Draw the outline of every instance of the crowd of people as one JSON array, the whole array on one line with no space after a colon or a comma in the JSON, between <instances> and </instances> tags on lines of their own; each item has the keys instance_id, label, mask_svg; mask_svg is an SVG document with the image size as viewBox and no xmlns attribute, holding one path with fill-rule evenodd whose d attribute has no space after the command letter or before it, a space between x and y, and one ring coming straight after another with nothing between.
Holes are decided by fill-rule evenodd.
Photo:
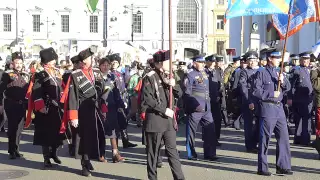
<instances>
[{"instance_id":1,"label":"crowd of people","mask_svg":"<svg viewBox=\"0 0 320 180\"><path fill-rule=\"evenodd\" d=\"M311 134L315 133L320 138L320 77L319 70L310 52L305 52L298 55L292 54L290 63L284 63L284 72L280 73L282 51L275 48L266 48L259 52L249 51L241 56L233 58L233 62L226 67L223 56L199 54L192 58L192 63L188 64L183 60L175 60L172 65L172 75L170 78L170 51L159 50L145 64L134 60L131 65L119 70L122 63L120 54L110 54L101 58L94 58L94 54L89 47L71 58L69 63L63 60L57 65L58 56L52 47L40 51L41 62L33 61L28 68L24 68L22 52L12 53L12 61L5 71L1 71L0 94L0 113L5 114L8 124L7 132L8 138L8 151L10 159L23 158L19 147L22 131L31 125L35 126L33 144L41 146L44 160L44 168L52 168L51 158L57 165L62 163L58 156L57 149L68 141L70 156L80 159L83 176L90 176L94 168L90 160L106 161L106 139L110 139L112 151L112 161L115 163L124 161L118 147L118 139L122 140L123 148L133 148L138 145L130 142L127 127L129 121L136 122L137 127L142 127L142 143L146 146L148 179L157 179L157 168L162 167L162 158L159 150L164 147L174 179L185 179L176 145L176 134L179 124L186 124L186 149L188 159L194 161L199 160L195 147L195 140L199 122L202 127L203 158L209 161L217 161L216 148L223 145L219 142L223 122L226 127L240 129L242 123L244 128L245 145L247 152L258 154L258 175L270 176L267 159L269 143L273 132L277 141L277 151L276 174L292 175L289 135L294 135L294 144L305 146L316 146L317 141L311 142ZM315 121L311 117L315 114Z\"/></svg>"}]
</instances>

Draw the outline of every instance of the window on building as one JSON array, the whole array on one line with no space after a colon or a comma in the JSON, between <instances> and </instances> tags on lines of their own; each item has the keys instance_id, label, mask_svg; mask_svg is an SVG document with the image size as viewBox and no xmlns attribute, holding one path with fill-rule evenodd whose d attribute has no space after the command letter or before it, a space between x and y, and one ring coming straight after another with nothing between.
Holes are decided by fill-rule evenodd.
<instances>
[{"instance_id":1,"label":"window on building","mask_svg":"<svg viewBox=\"0 0 320 180\"><path fill-rule=\"evenodd\" d=\"M226 0L218 0L218 5L224 5L224 1Z\"/></svg>"},{"instance_id":2,"label":"window on building","mask_svg":"<svg viewBox=\"0 0 320 180\"><path fill-rule=\"evenodd\" d=\"M69 15L61 15L61 31L64 32L69 32Z\"/></svg>"},{"instance_id":3,"label":"window on building","mask_svg":"<svg viewBox=\"0 0 320 180\"><path fill-rule=\"evenodd\" d=\"M98 33L98 16L96 16L92 15L91 17L90 15L90 33Z\"/></svg>"},{"instance_id":4,"label":"window on building","mask_svg":"<svg viewBox=\"0 0 320 180\"><path fill-rule=\"evenodd\" d=\"M222 15L217 15L217 27L216 28L220 30L224 30L224 16Z\"/></svg>"},{"instance_id":5,"label":"window on building","mask_svg":"<svg viewBox=\"0 0 320 180\"><path fill-rule=\"evenodd\" d=\"M197 23L198 25L197 18L197 5L195 1L196 0L179 0L179 2L177 8L177 33L182 34L197 34Z\"/></svg>"},{"instance_id":6,"label":"window on building","mask_svg":"<svg viewBox=\"0 0 320 180\"><path fill-rule=\"evenodd\" d=\"M11 22L12 24L11 19L11 14L3 14L3 31L6 32L11 32Z\"/></svg>"},{"instance_id":7,"label":"window on building","mask_svg":"<svg viewBox=\"0 0 320 180\"><path fill-rule=\"evenodd\" d=\"M133 14L132 20L133 24L133 32L136 33L142 33L142 13L136 13L138 14Z\"/></svg>"},{"instance_id":8,"label":"window on building","mask_svg":"<svg viewBox=\"0 0 320 180\"><path fill-rule=\"evenodd\" d=\"M33 15L33 32L40 32L40 15Z\"/></svg>"},{"instance_id":9,"label":"window on building","mask_svg":"<svg viewBox=\"0 0 320 180\"><path fill-rule=\"evenodd\" d=\"M223 41L217 41L217 54L219 55L223 55L224 48L225 42Z\"/></svg>"}]
</instances>

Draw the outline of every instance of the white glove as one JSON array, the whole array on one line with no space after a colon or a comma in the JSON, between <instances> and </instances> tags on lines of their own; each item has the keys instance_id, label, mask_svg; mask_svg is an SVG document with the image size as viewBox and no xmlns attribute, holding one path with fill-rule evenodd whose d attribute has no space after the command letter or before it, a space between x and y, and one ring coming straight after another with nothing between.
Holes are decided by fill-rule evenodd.
<instances>
[{"instance_id":1,"label":"white glove","mask_svg":"<svg viewBox=\"0 0 320 180\"><path fill-rule=\"evenodd\" d=\"M166 108L165 115L171 118L173 118L174 115L174 111L168 108Z\"/></svg>"},{"instance_id":2,"label":"white glove","mask_svg":"<svg viewBox=\"0 0 320 180\"><path fill-rule=\"evenodd\" d=\"M280 94L280 91L274 91L274 98L278 98Z\"/></svg>"},{"instance_id":3,"label":"white glove","mask_svg":"<svg viewBox=\"0 0 320 180\"><path fill-rule=\"evenodd\" d=\"M175 84L175 79L171 78L169 81L169 85L171 86L175 86L176 82Z\"/></svg>"},{"instance_id":4,"label":"white glove","mask_svg":"<svg viewBox=\"0 0 320 180\"><path fill-rule=\"evenodd\" d=\"M78 127L78 119L74 119L76 120L71 120L71 125L76 128Z\"/></svg>"}]
</instances>

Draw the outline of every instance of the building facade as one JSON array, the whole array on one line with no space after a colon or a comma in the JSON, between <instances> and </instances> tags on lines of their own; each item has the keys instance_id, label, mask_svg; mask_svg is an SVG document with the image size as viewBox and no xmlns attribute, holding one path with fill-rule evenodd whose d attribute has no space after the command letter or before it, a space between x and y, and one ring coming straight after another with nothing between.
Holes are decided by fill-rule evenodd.
<instances>
[{"instance_id":1,"label":"building facade","mask_svg":"<svg viewBox=\"0 0 320 180\"><path fill-rule=\"evenodd\" d=\"M276 30L272 27L268 32L267 25L270 20L271 22L271 15L267 15L263 16L255 16L241 17L233 18L229 20L230 30L230 48L236 48L237 52L237 56L249 49L256 49L256 45L258 44L260 45L265 44L279 47L283 47L284 43L278 36ZM291 53L298 53L311 50L313 45L318 41L320 37L319 30L319 23L312 22L303 26L301 30L295 34L288 38L287 45L287 50ZM254 23L258 24L258 29L254 34L254 36L251 35L252 31L252 24ZM241 29L243 26L243 32ZM260 49L260 47L257 48Z\"/></svg>"},{"instance_id":2,"label":"building facade","mask_svg":"<svg viewBox=\"0 0 320 180\"><path fill-rule=\"evenodd\" d=\"M0 52L4 52L9 51L11 47L18 45L24 48L23 51L30 51L31 54L37 54L43 48L51 46L55 48L60 54L66 54L78 51L91 46L94 50L105 47L110 48L121 46L125 43L130 43L136 45L149 52L153 52L159 49L169 49L169 9L167 0L155 0L151 1L147 0L124 1L114 0L99 0L96 12L92 14L88 12L85 1L73 0L57 0L53 1L33 0L12 0L10 1L2 1L0 5ZM208 9L207 4L208 0L172 0L172 29L173 47L176 51L176 55L180 57L188 57L200 52L207 52L208 35L207 31L208 17ZM18 43L15 41L18 36ZM18 13L16 18L16 8Z\"/></svg>"},{"instance_id":3,"label":"building facade","mask_svg":"<svg viewBox=\"0 0 320 180\"><path fill-rule=\"evenodd\" d=\"M208 0L208 50L208 54L216 54L223 55L225 51L225 49L229 47L229 23L224 24L224 15L226 10L228 6L227 0Z\"/></svg>"},{"instance_id":4,"label":"building facade","mask_svg":"<svg viewBox=\"0 0 320 180\"><path fill-rule=\"evenodd\" d=\"M106 39L108 47L118 46L128 42L139 46L149 52L154 52L160 49L169 49L169 6L167 0L152 0L154 1L144 0L126 1L108 0L107 5L107 39ZM176 53L179 58L185 57L186 58L193 56L194 53L205 52L207 51L207 24L208 20L207 11L207 0L172 0L172 45Z\"/></svg>"},{"instance_id":5,"label":"building facade","mask_svg":"<svg viewBox=\"0 0 320 180\"><path fill-rule=\"evenodd\" d=\"M9 50L9 48L18 45L25 51L31 54L37 54L43 48L51 46L55 48L60 54L66 54L70 52L75 52L90 46L94 48L101 46L103 38L103 1L99 2L96 13L92 14L86 9L85 1L71 0L66 1L64 0L46 1L40 0L13 0L11 1L3 1L0 5L0 51L4 52ZM18 43L15 41L18 35ZM16 9L18 9L16 17Z\"/></svg>"}]
</instances>

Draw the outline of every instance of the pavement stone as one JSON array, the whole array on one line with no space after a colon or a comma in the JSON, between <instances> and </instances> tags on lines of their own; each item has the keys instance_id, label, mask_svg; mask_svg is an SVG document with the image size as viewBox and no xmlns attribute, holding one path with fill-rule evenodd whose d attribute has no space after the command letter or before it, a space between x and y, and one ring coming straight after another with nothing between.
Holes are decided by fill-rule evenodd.
<instances>
[{"instance_id":1,"label":"pavement stone","mask_svg":"<svg viewBox=\"0 0 320 180\"><path fill-rule=\"evenodd\" d=\"M3 132L0 137L0 180L9 179L36 180L56 180L109 179L128 180L147 179L146 168L146 158L144 146L141 143L141 129L130 124L129 131L130 140L140 145L136 148L130 149L122 149L121 141L119 141L120 150L122 156L126 157L126 162L114 164L111 161L111 150L110 143L107 139L107 145L106 149L107 157L110 162L104 163L94 161L93 163L95 170L90 178L83 177L79 175L81 167L80 160L68 157L68 149L66 145L58 151L62 161L62 165L54 165L53 170L42 170L43 160L41 152L41 147L32 145L33 135L33 130L25 130L22 137L21 146L21 151L27 160L9 160L7 152L7 139ZM186 159L185 142L185 126L180 124L177 140L178 148L186 179L193 180L258 180L269 179L276 180L280 179L297 180L315 180L320 179L320 160L318 160L318 153L314 149L309 147L291 146L292 158L292 169L294 172L294 176L280 176L264 177L256 175L257 167L257 154L250 154L245 152L243 131L239 131L229 128L223 128L221 138L222 147L217 149L217 153L220 158L218 162L196 161L190 161ZM158 180L169 180L173 179L169 165L165 158L164 163L165 167L158 169ZM275 139L270 143L269 158L270 171L275 174ZM199 131L197 137L197 151L201 158L203 157L202 150L201 131Z\"/></svg>"}]
</instances>

